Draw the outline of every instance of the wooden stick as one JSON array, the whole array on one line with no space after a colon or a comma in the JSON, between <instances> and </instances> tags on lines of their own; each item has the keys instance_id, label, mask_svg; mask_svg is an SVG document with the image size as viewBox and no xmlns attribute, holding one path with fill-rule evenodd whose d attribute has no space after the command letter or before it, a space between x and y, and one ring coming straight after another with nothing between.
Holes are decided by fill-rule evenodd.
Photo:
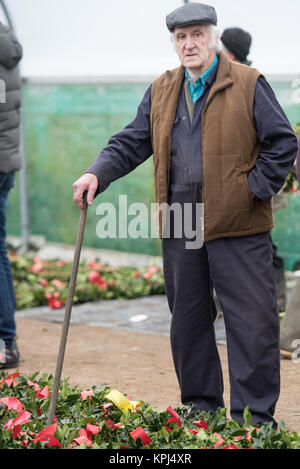
<instances>
[{"instance_id":1,"label":"wooden stick","mask_svg":"<svg viewBox=\"0 0 300 469\"><path fill-rule=\"evenodd\" d=\"M51 398L47 424L48 426L52 424L54 420L57 400L63 364L67 339L69 327L74 294L81 250L85 226L87 210L87 199L86 201L87 194L85 193L83 197L83 202L84 206L80 214L78 229L71 275L70 280L67 300L65 310L64 320L61 334L61 338L57 361L54 381Z\"/></svg>"}]
</instances>

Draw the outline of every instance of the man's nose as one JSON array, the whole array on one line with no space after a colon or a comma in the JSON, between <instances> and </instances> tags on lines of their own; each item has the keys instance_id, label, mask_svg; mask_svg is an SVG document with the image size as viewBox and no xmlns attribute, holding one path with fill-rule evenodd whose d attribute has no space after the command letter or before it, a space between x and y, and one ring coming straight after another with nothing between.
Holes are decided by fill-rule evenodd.
<instances>
[{"instance_id":1,"label":"man's nose","mask_svg":"<svg viewBox=\"0 0 300 469\"><path fill-rule=\"evenodd\" d=\"M186 38L185 47L187 49L193 49L195 47L195 43L193 38L192 37L188 37Z\"/></svg>"}]
</instances>

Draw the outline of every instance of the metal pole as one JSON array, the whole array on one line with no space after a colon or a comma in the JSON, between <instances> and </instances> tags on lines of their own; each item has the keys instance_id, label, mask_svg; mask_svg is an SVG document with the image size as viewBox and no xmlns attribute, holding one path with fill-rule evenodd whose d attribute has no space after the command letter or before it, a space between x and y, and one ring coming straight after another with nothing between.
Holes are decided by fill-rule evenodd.
<instances>
[{"instance_id":1,"label":"metal pole","mask_svg":"<svg viewBox=\"0 0 300 469\"><path fill-rule=\"evenodd\" d=\"M25 125L24 112L21 106L21 116L20 133L21 131L20 140L20 150L22 165L20 172L20 201L21 223L21 232L22 242L21 253L28 251L29 245L29 221L28 206L27 183L27 162L25 146Z\"/></svg>"},{"instance_id":2,"label":"metal pole","mask_svg":"<svg viewBox=\"0 0 300 469\"><path fill-rule=\"evenodd\" d=\"M22 167L20 171L20 205L21 225L21 229L22 245L21 252L27 251L29 246L29 222L28 207L27 184L27 163L25 145L25 134L24 113L21 105L20 118L20 151ZM0 4L6 17L9 26L14 32L14 26L10 15L4 0L0 0Z\"/></svg>"},{"instance_id":3,"label":"metal pole","mask_svg":"<svg viewBox=\"0 0 300 469\"><path fill-rule=\"evenodd\" d=\"M4 0L0 0L0 3L2 7L4 13L8 22L9 27L13 30L14 30L13 24L9 13Z\"/></svg>"}]
</instances>

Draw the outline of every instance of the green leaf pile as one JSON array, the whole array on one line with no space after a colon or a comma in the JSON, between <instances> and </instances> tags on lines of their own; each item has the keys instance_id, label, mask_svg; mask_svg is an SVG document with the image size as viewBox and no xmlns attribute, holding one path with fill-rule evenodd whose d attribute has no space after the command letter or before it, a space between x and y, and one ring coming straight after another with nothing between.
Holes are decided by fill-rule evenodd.
<instances>
[{"instance_id":1,"label":"green leaf pile","mask_svg":"<svg viewBox=\"0 0 300 469\"><path fill-rule=\"evenodd\" d=\"M97 260L93 261L80 263L78 271L74 299L74 304L92 301L115 299L128 299L165 293L164 281L162 269L157 265L139 268L131 267L112 267ZM72 268L72 263L57 259L53 260L42 259L37 256L33 257L27 255L22 256L11 252L9 256L13 275L17 310L47 305L54 309L63 307L67 298L69 282Z\"/></svg>"},{"instance_id":2,"label":"green leaf pile","mask_svg":"<svg viewBox=\"0 0 300 469\"><path fill-rule=\"evenodd\" d=\"M47 428L47 420L54 376L45 374L39 377L39 372L29 376L21 373L6 374L2 371L0 377L0 449L75 449L80 448L93 449L120 449L124 448L139 449L300 449L300 433L288 431L282 422L278 430L274 430L271 423L266 423L258 427L251 425L251 414L247 407L244 412L245 425L241 425L235 421L228 419L226 409L220 408L215 415L200 411L195 415L191 415L187 407L173 409L170 405L165 411L159 411L141 400L134 410L124 413L106 397L111 389L103 384L84 391L71 386L68 379L62 380L56 408L55 422ZM133 396L135 400L141 396Z\"/></svg>"}]
</instances>

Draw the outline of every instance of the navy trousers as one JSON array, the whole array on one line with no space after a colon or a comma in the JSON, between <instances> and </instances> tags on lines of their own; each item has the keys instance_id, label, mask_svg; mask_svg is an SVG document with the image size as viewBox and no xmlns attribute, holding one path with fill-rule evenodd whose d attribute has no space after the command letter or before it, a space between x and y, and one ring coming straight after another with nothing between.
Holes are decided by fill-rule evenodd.
<instances>
[{"instance_id":1,"label":"navy trousers","mask_svg":"<svg viewBox=\"0 0 300 469\"><path fill-rule=\"evenodd\" d=\"M162 239L162 251L166 292L170 310L172 314L170 335L173 360L181 392L181 400L184 405L191 404L202 410L214 412L220 407L224 407L222 370L215 337L214 324L216 309L213 298L214 287L223 312L226 330L228 363L230 383L230 412L232 418L243 424L243 410L248 404L253 417L252 424L270 421L276 426L274 416L275 406L279 396L280 384L279 317L277 310L277 295L273 267L273 255L272 244L269 232L237 238L221 238L206 243L199 249L186 249L186 239L173 237L171 228L171 237ZM178 192L172 194L169 203L190 201L189 192Z\"/></svg>"}]
</instances>

